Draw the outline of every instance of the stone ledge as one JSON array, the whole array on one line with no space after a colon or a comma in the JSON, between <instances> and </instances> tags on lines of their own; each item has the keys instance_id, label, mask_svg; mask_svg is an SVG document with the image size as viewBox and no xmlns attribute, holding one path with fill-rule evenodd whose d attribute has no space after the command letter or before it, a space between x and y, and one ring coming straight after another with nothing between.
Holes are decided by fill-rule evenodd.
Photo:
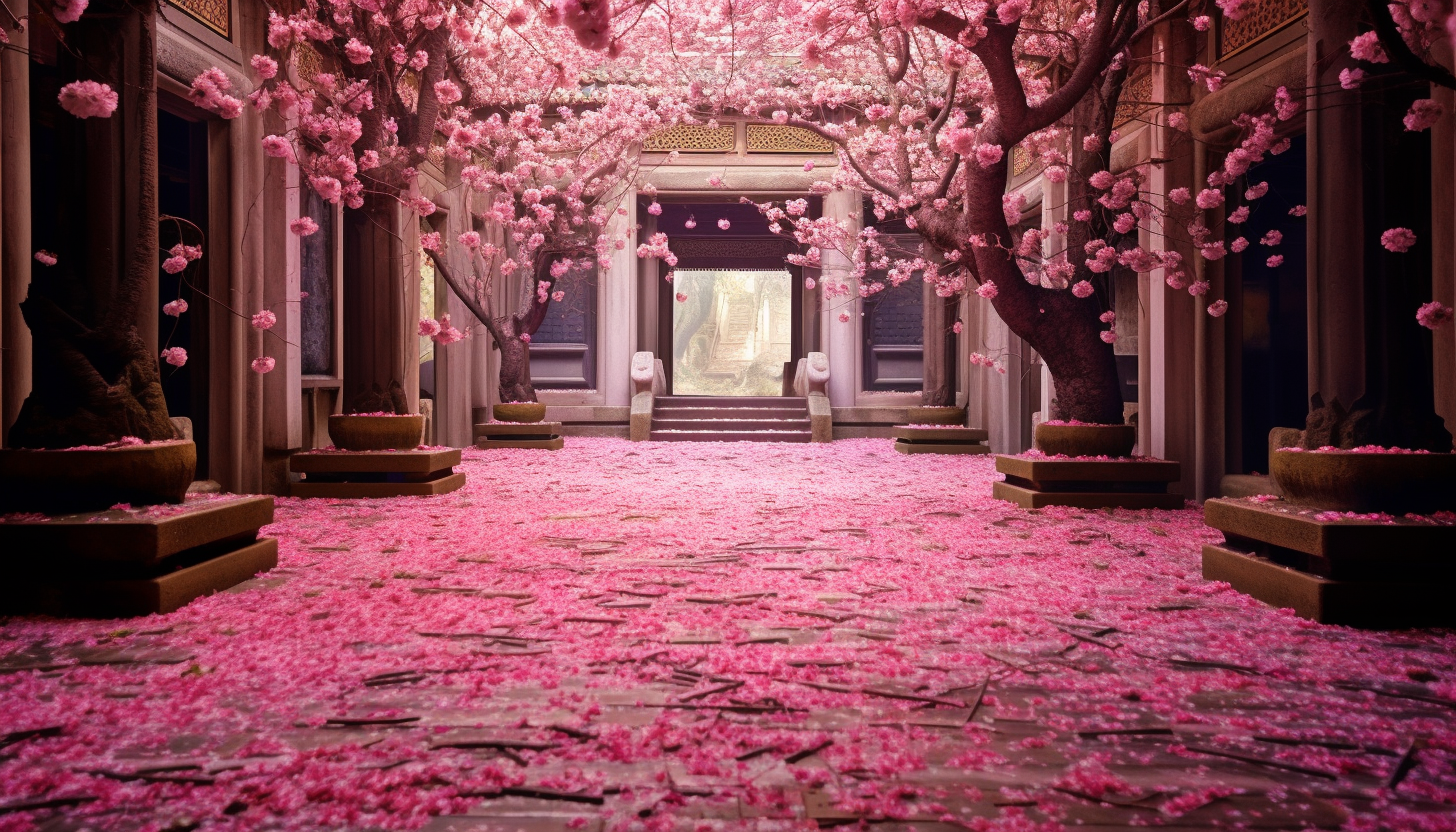
<instances>
[{"instance_id":1,"label":"stone ledge","mask_svg":"<svg viewBox=\"0 0 1456 832\"><path fill-rule=\"evenodd\" d=\"M891 430L891 435L898 440L910 442L958 442L962 443L983 442L989 438L989 431L964 427L946 426L922 427L907 425L898 425Z\"/></svg>"},{"instance_id":2,"label":"stone ledge","mask_svg":"<svg viewBox=\"0 0 1456 832\"><path fill-rule=\"evenodd\" d=\"M519 423L507 422L488 422L474 424L473 435L477 441L484 437L489 437L554 438L561 434L562 422Z\"/></svg>"},{"instance_id":3,"label":"stone ledge","mask_svg":"<svg viewBox=\"0 0 1456 832\"><path fill-rule=\"evenodd\" d=\"M996 471L1026 480L1038 482L1168 483L1180 480L1180 466L1178 462L1162 460L1109 460L1043 459L999 454L996 458Z\"/></svg>"},{"instance_id":4,"label":"stone ledge","mask_svg":"<svg viewBox=\"0 0 1456 832\"><path fill-rule=\"evenodd\" d=\"M71 572L67 574L10 576L0 590L0 608L9 613L96 617L130 617L173 612L196 599L234 586L277 566L277 540L270 538L252 541L229 552L189 565L149 576L121 577L99 577Z\"/></svg>"},{"instance_id":5,"label":"stone ledge","mask_svg":"<svg viewBox=\"0 0 1456 832\"><path fill-rule=\"evenodd\" d=\"M150 567L167 558L226 539L254 536L258 529L274 520L274 501L272 497L239 495L215 499L191 500L179 506L158 506L134 510L113 510L54 516L41 520L13 520L0 523L0 547L8 553L34 552L65 561L80 561Z\"/></svg>"},{"instance_id":6,"label":"stone ledge","mask_svg":"<svg viewBox=\"0 0 1456 832\"><path fill-rule=\"evenodd\" d=\"M1202 554L1202 570L1204 579L1227 582L1235 589L1274 607L1291 609L1300 617L1322 623L1370 627L1427 626L1449 626L1456 622L1456 608L1449 603L1450 588L1447 582L1417 581L1403 582L1339 581L1308 574L1228 546L1205 544Z\"/></svg>"},{"instance_id":7,"label":"stone ledge","mask_svg":"<svg viewBox=\"0 0 1456 832\"><path fill-rule=\"evenodd\" d=\"M1005 482L994 482L993 487L993 497L1011 502L1023 508L1041 508L1057 505L1091 509L1100 508L1154 509L1182 509L1184 504L1182 495L1156 492L1079 491L1069 492L1041 491Z\"/></svg>"},{"instance_id":8,"label":"stone ledge","mask_svg":"<svg viewBox=\"0 0 1456 832\"><path fill-rule=\"evenodd\" d=\"M952 442L942 443L922 441L909 441L902 439L898 439L893 443L896 451L905 454L921 454L982 455L990 453L990 448L986 445L969 442Z\"/></svg>"},{"instance_id":9,"label":"stone ledge","mask_svg":"<svg viewBox=\"0 0 1456 832\"><path fill-rule=\"evenodd\" d=\"M432 496L455 491L464 486L466 479L465 474L456 472L430 480L408 482L294 482L290 488L291 496L307 498L385 498L403 496Z\"/></svg>"},{"instance_id":10,"label":"stone ledge","mask_svg":"<svg viewBox=\"0 0 1456 832\"><path fill-rule=\"evenodd\" d=\"M476 447L482 450L501 449L521 449L560 450L564 445L564 439L559 436L548 438L517 438L495 439L484 437L477 440Z\"/></svg>"},{"instance_id":11,"label":"stone ledge","mask_svg":"<svg viewBox=\"0 0 1456 832\"><path fill-rule=\"evenodd\" d=\"M289 468L295 473L430 473L461 464L461 451L457 449L434 450L351 452L311 451L292 455Z\"/></svg>"}]
</instances>

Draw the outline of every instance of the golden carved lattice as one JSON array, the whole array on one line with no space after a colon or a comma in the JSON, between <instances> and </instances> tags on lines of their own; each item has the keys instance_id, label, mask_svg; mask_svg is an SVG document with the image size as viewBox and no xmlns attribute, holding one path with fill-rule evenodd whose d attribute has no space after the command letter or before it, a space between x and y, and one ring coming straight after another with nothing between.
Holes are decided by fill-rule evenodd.
<instances>
[{"instance_id":1,"label":"golden carved lattice","mask_svg":"<svg viewBox=\"0 0 1456 832\"><path fill-rule=\"evenodd\" d=\"M1134 120L1153 108L1152 96L1152 76L1147 73L1140 75L1124 85L1114 117L1114 127L1120 127Z\"/></svg>"},{"instance_id":2,"label":"golden carved lattice","mask_svg":"<svg viewBox=\"0 0 1456 832\"><path fill-rule=\"evenodd\" d=\"M1248 12L1237 20L1223 19L1220 43L1220 57L1226 57L1305 15L1308 10L1308 0L1263 0L1247 6Z\"/></svg>"},{"instance_id":3,"label":"golden carved lattice","mask_svg":"<svg viewBox=\"0 0 1456 832\"><path fill-rule=\"evenodd\" d=\"M732 152L736 147L735 127L731 124L714 127L699 125L678 125L658 131L648 136L644 143L643 150L651 152L665 152L676 151L694 153L719 153Z\"/></svg>"},{"instance_id":4,"label":"golden carved lattice","mask_svg":"<svg viewBox=\"0 0 1456 832\"><path fill-rule=\"evenodd\" d=\"M230 39L231 0L171 0L172 4L185 13L222 37Z\"/></svg>"},{"instance_id":5,"label":"golden carved lattice","mask_svg":"<svg viewBox=\"0 0 1456 832\"><path fill-rule=\"evenodd\" d=\"M294 62L294 71L298 81L308 85L323 69L323 59L321 54L308 43L300 43L293 52Z\"/></svg>"},{"instance_id":6,"label":"golden carved lattice","mask_svg":"<svg viewBox=\"0 0 1456 832\"><path fill-rule=\"evenodd\" d=\"M832 142L805 128L775 124L749 124L747 128L747 148L749 152L784 153L830 153L835 150Z\"/></svg>"},{"instance_id":7,"label":"golden carved lattice","mask_svg":"<svg viewBox=\"0 0 1456 832\"><path fill-rule=\"evenodd\" d=\"M1015 145L1012 150L1012 176L1019 176L1027 172L1031 168L1032 164L1031 156L1027 151L1025 147L1021 145Z\"/></svg>"}]
</instances>

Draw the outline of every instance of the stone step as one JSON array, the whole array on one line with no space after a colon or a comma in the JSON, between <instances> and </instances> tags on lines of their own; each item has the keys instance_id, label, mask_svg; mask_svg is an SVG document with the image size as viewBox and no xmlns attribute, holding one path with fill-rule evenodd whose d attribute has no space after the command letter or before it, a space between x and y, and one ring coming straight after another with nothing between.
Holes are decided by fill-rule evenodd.
<instances>
[{"instance_id":1,"label":"stone step","mask_svg":"<svg viewBox=\"0 0 1456 832\"><path fill-rule=\"evenodd\" d=\"M694 431L727 431L731 432L754 431L810 430L810 421L806 414L799 418L666 418L655 415L652 424L653 430Z\"/></svg>"},{"instance_id":2,"label":"stone step","mask_svg":"<svg viewBox=\"0 0 1456 832\"><path fill-rule=\"evenodd\" d=\"M659 396L655 398L655 406L660 407L785 407L807 408L807 399L803 397L767 396Z\"/></svg>"},{"instance_id":3,"label":"stone step","mask_svg":"<svg viewBox=\"0 0 1456 832\"><path fill-rule=\"evenodd\" d=\"M670 407L672 408L654 408L653 415L654 421L663 420L734 419L772 420L790 419L797 420L808 419L808 408L690 408Z\"/></svg>"},{"instance_id":4,"label":"stone step","mask_svg":"<svg viewBox=\"0 0 1456 832\"><path fill-rule=\"evenodd\" d=\"M655 441L720 442L745 441L809 443L812 433L808 430L760 431L734 431L700 430L668 431L652 430L650 438Z\"/></svg>"}]
</instances>

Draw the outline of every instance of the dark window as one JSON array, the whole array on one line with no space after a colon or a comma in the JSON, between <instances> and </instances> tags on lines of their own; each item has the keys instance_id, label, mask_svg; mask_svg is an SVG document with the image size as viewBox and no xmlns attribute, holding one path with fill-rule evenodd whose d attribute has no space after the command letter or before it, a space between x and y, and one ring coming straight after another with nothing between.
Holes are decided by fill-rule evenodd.
<instances>
[{"instance_id":1,"label":"dark window","mask_svg":"<svg viewBox=\"0 0 1456 832\"><path fill-rule=\"evenodd\" d=\"M551 302L544 320L532 338L530 346L532 386L543 389L591 389L595 383L596 300L597 271L595 261L576 260L569 271L555 281L555 291L564 292L563 300Z\"/></svg>"},{"instance_id":2,"label":"dark window","mask_svg":"<svg viewBox=\"0 0 1456 832\"><path fill-rule=\"evenodd\" d=\"M310 188L302 188L303 213L313 219L320 229L313 234L300 238L301 290L305 295L301 301L301 344L302 372L306 375L335 375L334 265L335 232L333 207Z\"/></svg>"}]
</instances>

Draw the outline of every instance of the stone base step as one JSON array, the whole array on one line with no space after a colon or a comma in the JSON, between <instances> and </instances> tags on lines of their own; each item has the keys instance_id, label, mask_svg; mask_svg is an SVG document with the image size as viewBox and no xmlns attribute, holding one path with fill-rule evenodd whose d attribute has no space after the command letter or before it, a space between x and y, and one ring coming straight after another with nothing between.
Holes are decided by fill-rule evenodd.
<instances>
[{"instance_id":1,"label":"stone base step","mask_svg":"<svg viewBox=\"0 0 1456 832\"><path fill-rule=\"evenodd\" d=\"M109 618L171 613L200 597L230 588L277 566L277 540L270 538L247 540L236 548L195 563L184 563L152 575L122 576L90 573L82 568L54 574L11 574L0 588L0 610L7 614L39 614Z\"/></svg>"},{"instance_id":2,"label":"stone base step","mask_svg":"<svg viewBox=\"0 0 1456 832\"><path fill-rule=\"evenodd\" d=\"M481 437L476 441L476 447L483 450L498 449L523 449L560 450L564 445L564 440L559 435L547 438Z\"/></svg>"},{"instance_id":3,"label":"stone base step","mask_svg":"<svg viewBox=\"0 0 1456 832\"><path fill-rule=\"evenodd\" d=\"M1040 508L1056 505L1093 509L1098 508L1155 509L1180 509L1184 507L1183 495L1157 492L1073 491L1063 492L1041 491L1005 482L994 482L993 487L993 498L1010 501L1023 508Z\"/></svg>"},{"instance_id":4,"label":"stone base step","mask_svg":"<svg viewBox=\"0 0 1456 832\"><path fill-rule=\"evenodd\" d=\"M894 443L895 451L906 454L961 454L982 455L990 453L990 448L984 444L968 442L953 442L943 443L897 439Z\"/></svg>"},{"instance_id":5,"label":"stone base step","mask_svg":"<svg viewBox=\"0 0 1456 832\"><path fill-rule=\"evenodd\" d=\"M361 481L304 481L291 483L290 494L295 497L352 499L361 498L383 498L403 496L431 496L452 492L462 487L466 480L465 473L451 473L432 479L409 481L394 481L373 482Z\"/></svg>"},{"instance_id":6,"label":"stone base step","mask_svg":"<svg viewBox=\"0 0 1456 832\"><path fill-rule=\"evenodd\" d=\"M1306 573L1227 546L1204 544L1202 556L1202 568L1204 579L1227 582L1235 589L1274 607L1291 609L1301 617L1321 623L1368 627L1447 627L1456 624L1456 606L1451 605L1449 584L1445 581L1420 580L1421 576L1406 574L1410 581L1338 581Z\"/></svg>"},{"instance_id":7,"label":"stone base step","mask_svg":"<svg viewBox=\"0 0 1456 832\"><path fill-rule=\"evenodd\" d=\"M808 430L756 431L689 430L679 431L662 431L654 429L650 435L652 441L723 442L744 441L809 443L813 434Z\"/></svg>"}]
</instances>

